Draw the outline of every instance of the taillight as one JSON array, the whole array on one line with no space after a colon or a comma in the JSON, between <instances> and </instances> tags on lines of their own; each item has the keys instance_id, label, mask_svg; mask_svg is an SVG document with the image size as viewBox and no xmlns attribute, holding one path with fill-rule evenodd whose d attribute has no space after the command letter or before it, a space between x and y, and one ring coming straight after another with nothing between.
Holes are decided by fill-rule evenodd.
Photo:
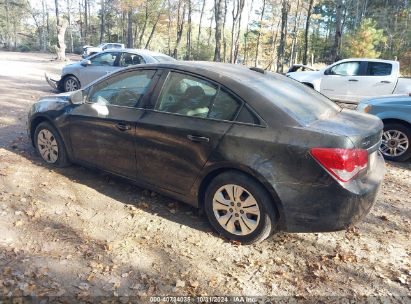
<instances>
[{"instance_id":1,"label":"taillight","mask_svg":"<svg viewBox=\"0 0 411 304\"><path fill-rule=\"evenodd\" d=\"M367 150L359 149L352 149L330 148L312 148L311 151L312 156L328 171L339 180L343 182L347 182L354 178L357 174L366 169L368 164L368 154Z\"/></svg>"}]
</instances>

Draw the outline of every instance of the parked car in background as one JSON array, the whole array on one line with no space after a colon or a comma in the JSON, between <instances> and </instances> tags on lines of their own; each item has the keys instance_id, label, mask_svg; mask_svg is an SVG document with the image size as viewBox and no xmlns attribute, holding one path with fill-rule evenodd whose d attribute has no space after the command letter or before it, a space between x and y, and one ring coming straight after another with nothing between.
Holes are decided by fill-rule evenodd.
<instances>
[{"instance_id":1,"label":"parked car in background","mask_svg":"<svg viewBox=\"0 0 411 304\"><path fill-rule=\"evenodd\" d=\"M83 52L82 57L85 58L91 55L93 55L102 51L109 49L124 49L124 44L118 43L102 43L96 47L87 45L83 47Z\"/></svg>"},{"instance_id":2,"label":"parked car in background","mask_svg":"<svg viewBox=\"0 0 411 304\"><path fill-rule=\"evenodd\" d=\"M360 102L357 108L358 111L375 115L379 117L384 122L384 129L380 150L383 155L387 160L398 161L404 161L411 158L411 95L398 95L396 96L388 96L369 99Z\"/></svg>"},{"instance_id":3,"label":"parked car in background","mask_svg":"<svg viewBox=\"0 0 411 304\"><path fill-rule=\"evenodd\" d=\"M43 97L31 107L28 120L29 132L33 145L46 163L57 166L66 166L70 161L93 167L127 178L141 185L204 209L214 229L229 239L247 243L259 242L278 230L294 232L318 232L344 229L367 214L372 206L384 176L384 161L378 151L383 125L379 118L349 110L344 110L317 92L284 76L240 65L199 62L171 62L130 67L109 75L73 93Z\"/></svg>"},{"instance_id":4,"label":"parked car in background","mask_svg":"<svg viewBox=\"0 0 411 304\"><path fill-rule=\"evenodd\" d=\"M108 50L94 55L79 62L67 65L63 68L60 80L54 80L46 75L47 82L54 88L65 92L74 91L86 86L93 81L107 74L129 66L142 64L175 61L175 59L164 54L142 49L121 49L117 50Z\"/></svg>"},{"instance_id":5,"label":"parked car in background","mask_svg":"<svg viewBox=\"0 0 411 304\"><path fill-rule=\"evenodd\" d=\"M354 103L358 103L361 99L393 94L409 94L411 91L411 79L400 78L400 66L399 62L395 61L372 59L356 59L347 59L339 61L325 68L318 71L291 72L286 75L305 84L320 92L329 98L335 101Z\"/></svg>"}]
</instances>

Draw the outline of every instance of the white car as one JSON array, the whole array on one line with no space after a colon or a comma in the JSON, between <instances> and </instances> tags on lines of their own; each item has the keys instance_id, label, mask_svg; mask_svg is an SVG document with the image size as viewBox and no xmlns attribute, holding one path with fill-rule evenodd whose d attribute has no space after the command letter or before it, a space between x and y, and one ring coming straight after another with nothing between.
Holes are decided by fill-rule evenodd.
<instances>
[{"instance_id":1,"label":"white car","mask_svg":"<svg viewBox=\"0 0 411 304\"><path fill-rule=\"evenodd\" d=\"M320 92L332 100L351 103L357 103L362 99L385 95L398 94L409 94L411 91L411 79L400 78L400 65L398 61L393 61L374 59L355 59L347 59L339 61L321 70L317 71L288 72L287 76L305 84Z\"/></svg>"},{"instance_id":2,"label":"white car","mask_svg":"<svg viewBox=\"0 0 411 304\"><path fill-rule=\"evenodd\" d=\"M82 57L85 58L89 56L103 51L109 49L124 49L124 44L118 43L102 43L96 47L87 45L83 47L83 52Z\"/></svg>"}]
</instances>

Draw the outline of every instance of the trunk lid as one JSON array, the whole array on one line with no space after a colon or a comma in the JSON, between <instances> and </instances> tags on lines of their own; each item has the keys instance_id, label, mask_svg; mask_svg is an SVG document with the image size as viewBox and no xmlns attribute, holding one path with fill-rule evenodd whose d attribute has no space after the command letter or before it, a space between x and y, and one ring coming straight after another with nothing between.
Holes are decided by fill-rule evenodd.
<instances>
[{"instance_id":1,"label":"trunk lid","mask_svg":"<svg viewBox=\"0 0 411 304\"><path fill-rule=\"evenodd\" d=\"M346 109L344 109L336 115L324 119L318 120L311 124L310 128L317 129L331 133L348 137L354 146L354 148L368 150L369 155L379 149L383 128L383 123L379 118L375 116Z\"/></svg>"}]
</instances>

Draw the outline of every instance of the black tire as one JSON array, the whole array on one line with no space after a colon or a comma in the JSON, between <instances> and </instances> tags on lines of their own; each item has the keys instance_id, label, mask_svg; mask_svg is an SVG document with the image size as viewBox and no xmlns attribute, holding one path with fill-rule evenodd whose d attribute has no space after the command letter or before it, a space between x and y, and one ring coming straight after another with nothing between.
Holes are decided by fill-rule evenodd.
<instances>
[{"instance_id":1,"label":"black tire","mask_svg":"<svg viewBox=\"0 0 411 304\"><path fill-rule=\"evenodd\" d=\"M64 78L63 85L63 91L66 92L75 91L80 89L81 87L79 80L74 76L70 75L72 76L67 76Z\"/></svg>"},{"instance_id":2,"label":"black tire","mask_svg":"<svg viewBox=\"0 0 411 304\"><path fill-rule=\"evenodd\" d=\"M398 131L402 133L406 138L408 142L408 146L405 151L401 154L399 156L387 155L389 151L384 152L384 151L387 146L383 142L381 145L380 150L382 153L385 159L391 161L405 161L411 158L411 128L408 126L404 124L394 122L390 122L385 124L384 125L384 130L383 139L384 141L384 136L387 132L394 131ZM405 137L401 136L401 140Z\"/></svg>"},{"instance_id":3,"label":"black tire","mask_svg":"<svg viewBox=\"0 0 411 304\"><path fill-rule=\"evenodd\" d=\"M50 165L57 167L65 167L70 164L64 143L61 137L54 127L48 122L41 122L36 128L33 139L35 146L36 150L39 155L44 161ZM41 136L47 131L51 133L52 136L50 141L54 143L54 140L57 146L57 153L50 152L45 155L40 151L44 151L44 148L39 141L39 136ZM51 154L54 154L54 156L50 157ZM54 157L56 159L54 162Z\"/></svg>"},{"instance_id":4,"label":"black tire","mask_svg":"<svg viewBox=\"0 0 411 304\"><path fill-rule=\"evenodd\" d=\"M212 226L216 231L227 239L240 242L244 244L249 244L261 242L275 232L278 222L278 215L271 196L257 181L245 174L235 171L227 171L214 178L208 186L204 198L204 208L207 216ZM255 200L258 206L260 214L258 223L255 229L251 233L240 235L227 231L218 221L217 216L214 212L213 207L213 199L215 194L224 186L229 184L240 186L246 190ZM242 215L237 213L238 209L234 210L233 206L230 219L232 218L237 223L236 227L239 227L239 221L243 219L243 224L247 225L242 217L248 215L242 212ZM223 210L223 216L228 216L228 210L226 215ZM216 211L217 214L222 211Z\"/></svg>"}]
</instances>

